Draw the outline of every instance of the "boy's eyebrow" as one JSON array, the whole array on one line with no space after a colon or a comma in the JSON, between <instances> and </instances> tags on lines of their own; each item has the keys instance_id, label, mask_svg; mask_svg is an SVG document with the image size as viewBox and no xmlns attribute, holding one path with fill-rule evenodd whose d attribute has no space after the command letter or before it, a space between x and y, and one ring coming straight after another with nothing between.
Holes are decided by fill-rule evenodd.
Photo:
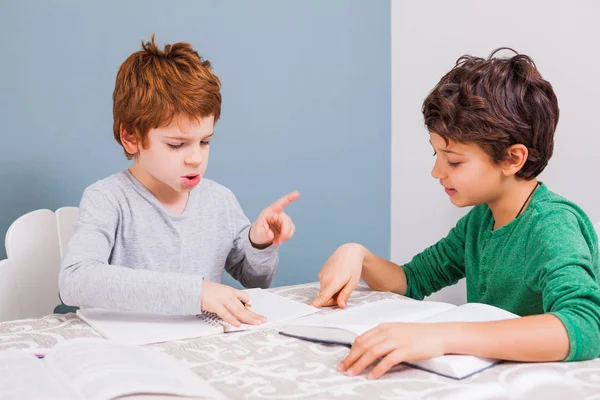
<instances>
[{"instance_id":1,"label":"boy's eyebrow","mask_svg":"<svg viewBox=\"0 0 600 400\"><path fill-rule=\"evenodd\" d=\"M463 155L464 154L460 153L450 150L445 149L441 149L439 150L446 153L450 153L459 155ZM432 146L433 148L433 145L430 139L429 142ZM435 148L434 149L435 151Z\"/></svg>"},{"instance_id":2,"label":"boy's eyebrow","mask_svg":"<svg viewBox=\"0 0 600 400\"><path fill-rule=\"evenodd\" d=\"M176 136L165 136L165 138L170 139L182 140L186 141L189 140L189 137L184 135L178 135ZM214 134L214 132L202 138L201 140L205 140L211 138Z\"/></svg>"},{"instance_id":3,"label":"boy's eyebrow","mask_svg":"<svg viewBox=\"0 0 600 400\"><path fill-rule=\"evenodd\" d=\"M462 153L460 153L450 150L442 149L440 150L446 153L450 153L460 155L462 155Z\"/></svg>"}]
</instances>

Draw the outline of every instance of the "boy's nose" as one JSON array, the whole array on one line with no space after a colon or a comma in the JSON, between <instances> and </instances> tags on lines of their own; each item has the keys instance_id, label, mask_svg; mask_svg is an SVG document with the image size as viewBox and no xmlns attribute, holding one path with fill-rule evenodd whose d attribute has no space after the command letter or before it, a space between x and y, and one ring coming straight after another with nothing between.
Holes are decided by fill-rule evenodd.
<instances>
[{"instance_id":1,"label":"boy's nose","mask_svg":"<svg viewBox=\"0 0 600 400\"><path fill-rule=\"evenodd\" d=\"M440 179L443 178L443 174L439 166L438 167L438 162L436 161L432 169L431 173L432 177L436 179Z\"/></svg>"},{"instance_id":2,"label":"boy's nose","mask_svg":"<svg viewBox=\"0 0 600 400\"><path fill-rule=\"evenodd\" d=\"M203 161L203 156L201 151L194 151L186 156L184 160L185 164L188 165L200 165Z\"/></svg>"}]
</instances>

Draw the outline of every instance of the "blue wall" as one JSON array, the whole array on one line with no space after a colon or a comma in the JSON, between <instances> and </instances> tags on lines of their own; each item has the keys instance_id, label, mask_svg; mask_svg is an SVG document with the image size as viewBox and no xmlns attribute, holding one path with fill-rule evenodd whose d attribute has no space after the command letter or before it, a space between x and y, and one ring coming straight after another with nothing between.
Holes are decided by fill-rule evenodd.
<instances>
[{"instance_id":1,"label":"blue wall","mask_svg":"<svg viewBox=\"0 0 600 400\"><path fill-rule=\"evenodd\" d=\"M77 205L84 187L129 165L112 136L112 93L117 67L155 31L158 44L190 41L203 57L210 59L223 83L223 117L217 126L207 176L233 189L251 221L268 204L294 188L301 192L301 199L288 209L298 228L294 239L282 246L280 268L274 284L281 285L315 281L322 265L337 246L347 241L359 241L382 256L389 257L390 227L390 0L361 0L147 1L98 2L21 0L0 2L0 225L0 238L15 218L34 209ZM0 259L6 255L1 245Z\"/></svg>"}]
</instances>

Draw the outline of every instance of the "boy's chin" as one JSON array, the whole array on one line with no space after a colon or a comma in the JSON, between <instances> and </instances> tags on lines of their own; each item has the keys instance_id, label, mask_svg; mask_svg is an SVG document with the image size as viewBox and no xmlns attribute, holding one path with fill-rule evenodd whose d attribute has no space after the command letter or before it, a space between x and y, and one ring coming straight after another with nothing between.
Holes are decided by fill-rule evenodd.
<instances>
[{"instance_id":1,"label":"boy's chin","mask_svg":"<svg viewBox=\"0 0 600 400\"><path fill-rule=\"evenodd\" d=\"M457 207L461 208L466 207L472 206L475 205L470 202L465 200L463 200L461 199L456 196L452 196L454 197L450 197L450 199L451 203Z\"/></svg>"},{"instance_id":2,"label":"boy's chin","mask_svg":"<svg viewBox=\"0 0 600 400\"><path fill-rule=\"evenodd\" d=\"M174 193L186 194L190 192L195 188L193 187L188 187L188 186L178 182L172 182L164 185L168 186Z\"/></svg>"},{"instance_id":3,"label":"boy's chin","mask_svg":"<svg viewBox=\"0 0 600 400\"><path fill-rule=\"evenodd\" d=\"M468 207L472 207L486 203L484 202L479 202L467 199L454 198L450 198L450 200L454 206L461 208Z\"/></svg>"},{"instance_id":4,"label":"boy's chin","mask_svg":"<svg viewBox=\"0 0 600 400\"><path fill-rule=\"evenodd\" d=\"M180 193L185 194L191 192L195 187L196 186L190 187L183 185L181 185L177 191Z\"/></svg>"}]
</instances>

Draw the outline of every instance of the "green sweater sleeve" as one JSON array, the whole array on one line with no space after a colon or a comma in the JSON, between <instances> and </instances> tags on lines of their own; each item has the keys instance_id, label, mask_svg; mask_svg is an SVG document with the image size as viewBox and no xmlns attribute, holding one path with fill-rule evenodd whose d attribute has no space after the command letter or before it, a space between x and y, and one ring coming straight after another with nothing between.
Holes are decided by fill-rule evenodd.
<instances>
[{"instance_id":1,"label":"green sweater sleeve","mask_svg":"<svg viewBox=\"0 0 600 400\"><path fill-rule=\"evenodd\" d=\"M525 278L530 289L542 292L544 312L556 315L564 325L569 338L570 348L566 361L585 360L600 356L600 288L598 282L598 252L597 238L593 228L588 219L565 207L543 211L537 219L530 232L526 253L526 263Z\"/></svg>"},{"instance_id":2,"label":"green sweater sleeve","mask_svg":"<svg viewBox=\"0 0 600 400\"><path fill-rule=\"evenodd\" d=\"M471 212L459 220L456 226L452 228L447 236L417 255L409 262L402 266L406 274L407 284L407 289L406 296L420 300L434 292L453 284L465 276L465 247L466 227L472 212Z\"/></svg>"}]
</instances>

